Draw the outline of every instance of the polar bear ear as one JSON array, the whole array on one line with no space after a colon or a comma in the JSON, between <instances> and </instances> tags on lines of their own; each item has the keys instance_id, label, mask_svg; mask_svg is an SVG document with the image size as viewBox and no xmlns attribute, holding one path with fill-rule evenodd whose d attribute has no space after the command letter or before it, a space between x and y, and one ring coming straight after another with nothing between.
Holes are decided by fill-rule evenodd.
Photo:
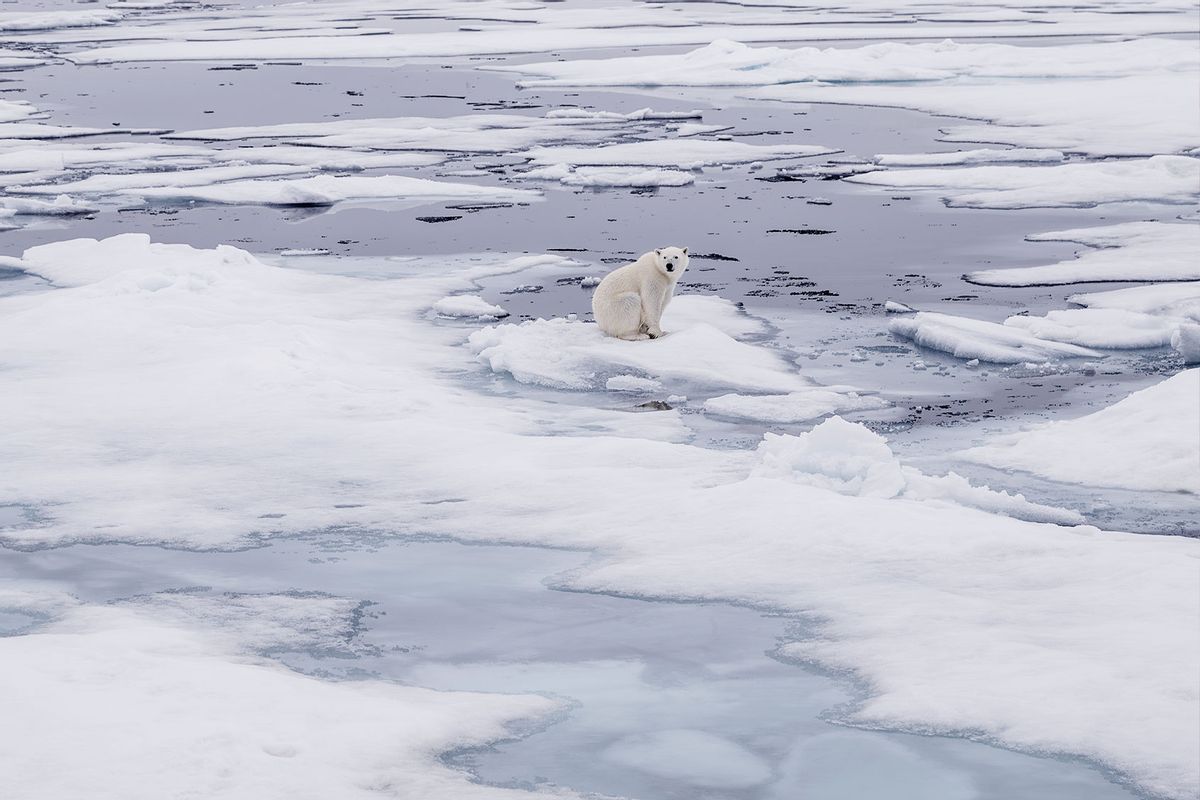
<instances>
[{"instance_id":1,"label":"polar bear ear","mask_svg":"<svg viewBox=\"0 0 1200 800\"><path fill-rule=\"evenodd\" d=\"M686 256L688 253L688 247L685 247L681 249Z\"/></svg>"},{"instance_id":2,"label":"polar bear ear","mask_svg":"<svg viewBox=\"0 0 1200 800\"><path fill-rule=\"evenodd\" d=\"M655 249L655 251L656 255L660 256L663 254L662 253L661 249Z\"/></svg>"}]
</instances>

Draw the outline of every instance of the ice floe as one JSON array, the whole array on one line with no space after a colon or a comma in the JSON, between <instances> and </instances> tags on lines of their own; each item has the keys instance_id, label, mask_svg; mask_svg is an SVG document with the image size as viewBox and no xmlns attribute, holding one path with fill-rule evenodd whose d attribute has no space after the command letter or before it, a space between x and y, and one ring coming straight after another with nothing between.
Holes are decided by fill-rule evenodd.
<instances>
[{"instance_id":1,"label":"ice floe","mask_svg":"<svg viewBox=\"0 0 1200 800\"><path fill-rule=\"evenodd\" d=\"M715 41L690 53L513 65L505 69L546 77L525 79L525 85L632 86L661 85L761 87L749 91L753 97L801 102L823 102L889 106L991 121L996 125L961 125L948 127L947 141L993 142L1098 155L1147 155L1182 152L1199 144L1200 110L1192 100L1200 89L1200 57L1188 41L1149 38L1118 42L1025 46L944 41L913 44L893 42L846 48L807 48L751 47L738 41Z\"/></svg>"},{"instance_id":2,"label":"ice floe","mask_svg":"<svg viewBox=\"0 0 1200 800\"><path fill-rule=\"evenodd\" d=\"M1076 345L1044 340L1019 327L935 312L919 312L891 318L888 329L894 334L911 340L920 346L947 353L959 358L1007 364L1014 364L1032 361L1041 362L1066 358L1101 357L1097 351Z\"/></svg>"},{"instance_id":3,"label":"ice floe","mask_svg":"<svg viewBox=\"0 0 1200 800\"><path fill-rule=\"evenodd\" d=\"M1026 237L1032 241L1062 241L1079 243L1095 249L1083 252L1078 258L1044 266L985 270L968 273L965 277L969 282L999 286L1054 285L1087 282L1200 280L1200 225L1188 222L1131 222L1115 225L1042 233Z\"/></svg>"},{"instance_id":4,"label":"ice floe","mask_svg":"<svg viewBox=\"0 0 1200 800\"><path fill-rule=\"evenodd\" d=\"M903 488L892 494L836 490L831 482L895 487L895 460L847 423L829 428L823 452L862 455L866 467L845 468L780 452L781 471L768 477L760 453L687 445L678 413L632 414L559 401L483 380L461 327L428 320L431 305L491 274L564 261L550 257L405 260L303 259L276 267L231 246L209 251L121 236L32 247L18 263L56 285L0 299L0 417L8 421L0 443L0 496L40 512L1 531L5 543L33 546L79 541L167 542L184 547L231 547L291 533L355 529L580 548L602 555L562 581L571 588L681 599L732 600L808 615L809 634L783 648L786 655L850 673L863 683L862 702L830 713L851 724L978 736L1019 749L1067 754L1103 762L1149 792L1185 797L1196 791L1197 741L1196 541L1024 521L1034 509L939 480L928 490L901 466ZM494 739L505 719L548 711L549 700L436 693L371 682L320 683L212 642L210 632L181 635L179 625L142 622L152 610L110 606L64 620L89 636L0 637L6 679L29 689L7 713L14 767L44 776L53 757L53 797L89 791L128 758L171 770L136 776L158 796L172 775L205 789L232 748L243 755L239 780L322 787L328 796L353 796L363 784L321 784L310 766L320 752L325 776L378 775L425 793L471 797L475 784L412 783L405 764L434 781L462 779L432 761L440 749ZM554 360L534 370L603 388L596 371L673 381L672 367L781 387L746 391L782 393L810 388L780 353L750 340L764 329L725 303L726 314L690 309L708 322L667 321L667 338L627 344L647 363L675 339L670 365L623 366L578 323L536 323L482 336ZM226 689L201 707L190 701L195 652L202 652L205 681ZM269 727L296 751L284 774L261 750ZM61 746L48 756L30 747L40 729ZM213 719L241 721L232 739L216 736ZM277 722L284 706L321 724ZM183 741L156 736L169 716ZM193 753L205 769L188 771L178 752ZM113 719L128 721L129 736L111 736ZM689 312L686 294L667 310Z\"/></svg>"},{"instance_id":5,"label":"ice floe","mask_svg":"<svg viewBox=\"0 0 1200 800\"><path fill-rule=\"evenodd\" d=\"M508 312L499 306L487 302L477 295L461 294L444 297L432 305L432 310L439 315L449 317L474 318L500 318L508 316Z\"/></svg>"},{"instance_id":6,"label":"ice floe","mask_svg":"<svg viewBox=\"0 0 1200 800\"><path fill-rule=\"evenodd\" d=\"M1026 331L1040 339L1078 345L1083 347L1101 349L1131 349L1163 347L1170 344L1172 336L1182 323L1179 319L1118 309L1084 309L1051 310L1044 315L1014 315L1005 320L1004 325Z\"/></svg>"},{"instance_id":7,"label":"ice floe","mask_svg":"<svg viewBox=\"0 0 1200 800\"><path fill-rule=\"evenodd\" d=\"M1023 433L1003 436L961 454L964 459L998 468L1022 470L1057 481L1087 485L1153 491L1200 493L1200 369L1189 369L1128 396L1112 406L1079 418L1051 422Z\"/></svg>"},{"instance_id":8,"label":"ice floe","mask_svg":"<svg viewBox=\"0 0 1200 800\"><path fill-rule=\"evenodd\" d=\"M875 156L874 161L881 166L899 167L941 166L998 163L1058 163L1064 161L1064 154L1056 150L1044 149L1013 148L1000 150L994 149L980 149L922 154L882 154Z\"/></svg>"},{"instance_id":9,"label":"ice floe","mask_svg":"<svg viewBox=\"0 0 1200 800\"><path fill-rule=\"evenodd\" d=\"M835 388L814 388L781 395L759 395L727 394L707 399L704 403L705 410L716 415L776 424L791 424L810 420L831 414L883 408L889 404L879 398L850 391L842 391Z\"/></svg>"},{"instance_id":10,"label":"ice floe","mask_svg":"<svg viewBox=\"0 0 1200 800\"><path fill-rule=\"evenodd\" d=\"M1200 159L1183 156L1160 155L1145 159L1062 164L1053 166L982 166L953 169L922 168L903 170L885 170L847 176L846 181L893 188L928 188L940 190L950 206L1004 209L1039 207L1088 207L1104 203L1143 201L1181 204L1194 202L1200 193Z\"/></svg>"},{"instance_id":11,"label":"ice floe","mask_svg":"<svg viewBox=\"0 0 1200 800\"><path fill-rule=\"evenodd\" d=\"M834 416L799 436L767 434L757 450L761 463L751 473L757 477L780 478L804 483L848 495L884 498L903 497L915 499L943 501L1036 521L1070 525L1083 523L1082 515L1071 510L1029 502L1024 497L973 486L964 478L952 472L942 477L928 476L914 468L902 465L889 448L885 438L864 427Z\"/></svg>"},{"instance_id":12,"label":"ice floe","mask_svg":"<svg viewBox=\"0 0 1200 800\"><path fill-rule=\"evenodd\" d=\"M556 181L568 186L595 187L658 187L685 186L694 183L696 175L678 170L617 167L585 167L573 168L566 164L555 164L544 167L539 167L521 174L525 178Z\"/></svg>"},{"instance_id":13,"label":"ice floe","mask_svg":"<svg viewBox=\"0 0 1200 800\"><path fill-rule=\"evenodd\" d=\"M523 154L535 164L553 165L558 164L608 166L654 166L694 169L706 166L814 156L839 152L835 149L811 145L755 145L730 141L689 139L685 140L659 140L627 142L599 147L544 147L530 149Z\"/></svg>"},{"instance_id":14,"label":"ice floe","mask_svg":"<svg viewBox=\"0 0 1200 800\"><path fill-rule=\"evenodd\" d=\"M397 797L527 798L530 793L482 786L438 760L441 752L510 736L506 723L540 716L555 710L555 701L536 696L441 692L373 680L332 682L301 675L273 661L244 652L240 634L263 635L303 647L307 632L272 626L245 603L212 603L209 610L236 622L231 627L193 624L187 598L160 598L156 602L70 608L57 620L31 632L0 638L0 662L5 680L26 690L6 703L6 723L0 735L5 755L4 785L26 798L85 796L134 800L195 793L209 797L307 795L365 798L378 796L378 787L389 786Z\"/></svg>"}]
</instances>

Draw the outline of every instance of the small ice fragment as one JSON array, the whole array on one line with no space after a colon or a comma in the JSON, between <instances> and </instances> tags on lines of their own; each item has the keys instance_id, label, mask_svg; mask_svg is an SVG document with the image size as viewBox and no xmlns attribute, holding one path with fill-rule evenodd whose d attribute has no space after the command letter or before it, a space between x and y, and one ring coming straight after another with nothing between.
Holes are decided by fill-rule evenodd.
<instances>
[{"instance_id":1,"label":"small ice fragment","mask_svg":"<svg viewBox=\"0 0 1200 800\"><path fill-rule=\"evenodd\" d=\"M1171 340L1172 346L1183 358L1186 365L1200 364L1200 325L1185 322L1173 334Z\"/></svg>"},{"instance_id":2,"label":"small ice fragment","mask_svg":"<svg viewBox=\"0 0 1200 800\"><path fill-rule=\"evenodd\" d=\"M592 288L599 285L601 281L600 279L593 276L587 276L582 279L580 283L581 288Z\"/></svg>"},{"instance_id":3,"label":"small ice fragment","mask_svg":"<svg viewBox=\"0 0 1200 800\"><path fill-rule=\"evenodd\" d=\"M905 304L899 302L888 300L885 304L885 313L914 313L915 309Z\"/></svg>"}]
</instances>

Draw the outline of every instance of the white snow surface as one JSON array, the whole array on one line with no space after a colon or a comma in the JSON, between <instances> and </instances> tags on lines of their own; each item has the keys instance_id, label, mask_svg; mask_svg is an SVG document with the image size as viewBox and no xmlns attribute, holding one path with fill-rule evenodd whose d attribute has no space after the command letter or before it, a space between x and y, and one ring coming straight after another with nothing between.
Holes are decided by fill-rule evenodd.
<instances>
[{"instance_id":1,"label":"white snow surface","mask_svg":"<svg viewBox=\"0 0 1200 800\"><path fill-rule=\"evenodd\" d=\"M1058 150L1021 148L1001 149L984 149L918 154L881 154L875 156L874 161L881 166L894 167L906 167L1000 163L1058 163L1064 161L1064 154Z\"/></svg>"},{"instance_id":2,"label":"white snow surface","mask_svg":"<svg viewBox=\"0 0 1200 800\"><path fill-rule=\"evenodd\" d=\"M737 41L715 41L690 53L515 65L506 69L544 77L524 81L527 86L576 86L665 85L762 87L749 90L752 97L802 102L824 102L903 107L939 114L991 121L996 125L961 125L949 127L947 141L991 142L1100 155L1147 155L1182 152L1200 144L1200 107L1193 101L1200 89L1200 56L1189 41L1146 38L1119 42L1023 45L966 43L950 41L911 44L888 42L848 48L804 48L752 47Z\"/></svg>"},{"instance_id":3,"label":"white snow surface","mask_svg":"<svg viewBox=\"0 0 1200 800\"><path fill-rule=\"evenodd\" d=\"M1005 435L961 454L964 459L1002 469L1022 470L1059 482L1150 491L1200 493L1200 389L1200 369L1188 369L1145 389L1133 393L1114 405L1076 419L1051 422L1023 433Z\"/></svg>"},{"instance_id":4,"label":"white snow surface","mask_svg":"<svg viewBox=\"0 0 1200 800\"><path fill-rule=\"evenodd\" d=\"M1101 353L1077 345L1044 340L1015 325L1000 324L954 315L935 312L918 312L890 318L888 327L893 334L909 339L923 347L944 352L962 359L976 359L995 363L1012 364L1034 361L1041 362L1077 357L1100 357Z\"/></svg>"},{"instance_id":5,"label":"white snow surface","mask_svg":"<svg viewBox=\"0 0 1200 800\"><path fill-rule=\"evenodd\" d=\"M310 797L373 798L384 785L394 797L528 798L533 794L481 786L437 760L441 752L507 736L505 722L551 713L556 703L543 697L434 691L373 680L331 682L300 675L279 664L245 652L242 635L272 634L251 613L249 625L190 625L189 613L179 613L180 599L158 597L159 602L70 608L56 621L26 634L0 638L0 676L6 685L23 687L6 702L5 725L0 728L0 786L7 795L33 800L83 796L115 800L150 800L164 797L257 798Z\"/></svg>"},{"instance_id":6,"label":"white snow surface","mask_svg":"<svg viewBox=\"0 0 1200 800\"><path fill-rule=\"evenodd\" d=\"M1038 207L1088 207L1104 203L1146 201L1184 204L1200 199L1200 159L1184 156L1157 155L1147 159L1072 163L1050 166L981 166L952 169L924 168L901 170L884 170L847 176L846 181L894 188L932 188L940 190L949 205L976 208L1008 209Z\"/></svg>"},{"instance_id":7,"label":"white snow surface","mask_svg":"<svg viewBox=\"0 0 1200 800\"><path fill-rule=\"evenodd\" d=\"M814 156L835 153L836 149L813 145L755 145L731 141L706 140L690 138L685 140L676 139L627 142L598 147L549 147L533 148L523 154L535 164L553 165L558 164L608 166L653 166L695 169L706 166Z\"/></svg>"},{"instance_id":8,"label":"white snow surface","mask_svg":"<svg viewBox=\"0 0 1200 800\"><path fill-rule=\"evenodd\" d=\"M1062 241L1079 243L1092 248L1074 259L1044 266L985 270L969 273L965 278L974 283L1001 286L1053 285L1087 282L1122 281L1161 281L1200 280L1200 225L1190 222L1129 222L1113 225L1042 233L1026 237L1032 241Z\"/></svg>"},{"instance_id":9,"label":"white snow surface","mask_svg":"<svg viewBox=\"0 0 1200 800\"><path fill-rule=\"evenodd\" d=\"M1151 792L1186 798L1197 791L1196 673L1200 663L1196 541L1035 523L963 506L957 488L938 499L844 493L813 485L803 464L775 477L758 474L759 454L684 445L677 413L636 414L475 390L462 383L473 362L460 328L426 320L431 304L489 274L528 267L546 258L415 261L335 261L355 277L313 271L335 260L305 256L302 270L269 265L233 247L201 251L128 236L51 244L26 251L23 262L59 287L0 298L0 415L7 423L0 441L0 496L39 509L39 521L5 528L4 540L31 546L76 540L158 542L194 547L229 547L257 536L348 527L582 548L604 554L568 581L581 590L753 603L812 616L812 636L787 646L788 654L855 674L867 692L860 706L840 713L848 722L947 733L970 731L1011 747L1076 755L1103 762ZM376 774L380 764L421 764L465 726L485 740L500 719L544 711L546 700L471 698L453 724L389 727L411 719L394 698L456 703L463 696L364 683L325 684L252 662L207 657L198 673L228 689L201 707L179 707L193 662L188 638L130 621L131 609L104 608L86 645L32 635L0 639L6 680L28 687L11 711L4 751L24 770L34 730L53 732L56 780L100 782L129 740L143 762L183 772L192 739L181 743L182 760L159 732L162 718L197 719L195 753L209 766L248 736L255 747L279 707L316 715L338 709L313 743L292 716L272 727L300 739L283 780L324 787L326 796L353 796L357 788L326 787L300 767L318 753L339 767L325 774ZM745 319L729 308L729 319L705 312L705 343L746 345ZM761 346L763 383L801 383L787 361ZM677 321L663 340L627 344L649 353L702 327ZM241 720L232 740L210 735L213 716ZM67 671L104 677L91 688L68 681ZM276 777L254 757L246 780ZM112 737L114 719L147 736ZM696 365L701 355L682 347L673 362ZM158 686L172 703L149 702L143 693ZM624 498L618 526L608 509L614 496ZM192 785L207 788L215 773L206 768ZM844 433L847 452L862 435ZM408 750L409 735L430 736Z\"/></svg>"},{"instance_id":10,"label":"white snow surface","mask_svg":"<svg viewBox=\"0 0 1200 800\"><path fill-rule=\"evenodd\" d=\"M446 296L433 304L432 308L434 312L442 316L466 318L499 318L509 316L508 312L501 307L487 302L480 295L462 294Z\"/></svg>"},{"instance_id":11,"label":"white snow surface","mask_svg":"<svg viewBox=\"0 0 1200 800\"><path fill-rule=\"evenodd\" d=\"M790 480L853 496L889 498L902 497L974 507L1033 521L1075 525L1083 522L1082 515L1071 510L1029 502L1023 497L972 485L964 478L952 472L942 477L925 475L915 468L903 465L886 444L886 439L863 426L851 423L834 415L807 432L797 436L768 433L757 449L761 463L750 473L755 476Z\"/></svg>"},{"instance_id":12,"label":"white snow surface","mask_svg":"<svg viewBox=\"0 0 1200 800\"><path fill-rule=\"evenodd\" d=\"M1026 331L1040 339L1073 344L1095 349L1132 349L1166 347L1183 321L1175 318L1117 309L1084 309L1051 310L1042 316L1026 315L1014 315L1005 320L1004 325Z\"/></svg>"},{"instance_id":13,"label":"white snow surface","mask_svg":"<svg viewBox=\"0 0 1200 800\"><path fill-rule=\"evenodd\" d=\"M791 424L811 420L831 414L883 408L889 404L879 398L850 391L840 391L833 387L821 388L816 387L781 395L759 395L727 394L705 400L704 407L706 411L719 415L776 424Z\"/></svg>"},{"instance_id":14,"label":"white snow surface","mask_svg":"<svg viewBox=\"0 0 1200 800\"><path fill-rule=\"evenodd\" d=\"M494 372L507 373L519 382L564 389L595 389L604 385L608 378L632 369L672 387L677 383L750 391L795 391L811 385L780 353L737 339L749 328L731 302L722 301L721 313L706 319L696 311L712 309L715 304L708 297L696 303L690 296L674 297L662 320L667 335L656 340L626 341L607 336L595 324L559 318L495 325L471 334L468 347Z\"/></svg>"}]
</instances>

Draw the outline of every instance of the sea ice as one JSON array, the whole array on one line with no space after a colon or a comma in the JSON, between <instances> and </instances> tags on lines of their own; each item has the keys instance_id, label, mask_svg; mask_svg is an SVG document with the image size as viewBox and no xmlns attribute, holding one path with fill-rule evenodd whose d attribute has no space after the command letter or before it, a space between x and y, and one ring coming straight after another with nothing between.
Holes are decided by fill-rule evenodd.
<instances>
[{"instance_id":1,"label":"sea ice","mask_svg":"<svg viewBox=\"0 0 1200 800\"><path fill-rule=\"evenodd\" d=\"M656 166L683 169L696 169L704 166L824 155L839 151L825 147L810 145L753 145L740 142L690 139L659 140L628 142L599 147L548 147L534 148L524 153L535 164L558 164L612 166Z\"/></svg>"},{"instance_id":2,"label":"sea ice","mask_svg":"<svg viewBox=\"0 0 1200 800\"><path fill-rule=\"evenodd\" d=\"M1062 241L1079 243L1094 248L1073 259L1045 266L982 270L965 275L968 281L980 284L1002 286L1052 285L1086 282L1200 280L1200 225L1188 222L1129 222L1113 225L1042 233L1026 237L1032 241Z\"/></svg>"},{"instance_id":3,"label":"sea ice","mask_svg":"<svg viewBox=\"0 0 1200 800\"><path fill-rule=\"evenodd\" d=\"M856 392L816 387L781 395L756 395L728 394L708 399L703 404L707 412L721 416L745 419L775 424L790 424L807 421L831 414L883 408L889 405L880 398L860 395Z\"/></svg>"},{"instance_id":4,"label":"sea ice","mask_svg":"<svg viewBox=\"0 0 1200 800\"><path fill-rule=\"evenodd\" d=\"M1183 156L1159 155L1146 159L1061 164L1053 166L983 166L952 169L921 168L904 170L885 170L848 176L847 181L894 188L934 188L943 192L949 205L978 208L1010 209L1036 207L1088 207L1104 203L1140 201L1188 204L1196 200L1200 183L1200 159Z\"/></svg>"},{"instance_id":5,"label":"sea ice","mask_svg":"<svg viewBox=\"0 0 1200 800\"><path fill-rule=\"evenodd\" d=\"M461 294L444 297L433 304L432 308L434 312L442 316L451 317L476 318L487 318L494 319L509 316L508 312L499 306L487 302L477 295Z\"/></svg>"},{"instance_id":6,"label":"sea ice","mask_svg":"<svg viewBox=\"0 0 1200 800\"><path fill-rule=\"evenodd\" d=\"M1017 327L935 312L918 312L892 318L889 323L889 330L894 334L911 340L924 347L948 353L956 357L999 363L1015 364L1033 360L1042 361L1076 357L1100 357L1101 353L1079 346L1043 340Z\"/></svg>"},{"instance_id":7,"label":"sea ice","mask_svg":"<svg viewBox=\"0 0 1200 800\"><path fill-rule=\"evenodd\" d=\"M1050 422L1026 432L1002 436L962 454L964 459L998 468L1022 470L1060 482L1148 491L1182 491L1200 494L1200 390L1200 369L1188 369L1127 397L1112 406L1076 419Z\"/></svg>"}]
</instances>

